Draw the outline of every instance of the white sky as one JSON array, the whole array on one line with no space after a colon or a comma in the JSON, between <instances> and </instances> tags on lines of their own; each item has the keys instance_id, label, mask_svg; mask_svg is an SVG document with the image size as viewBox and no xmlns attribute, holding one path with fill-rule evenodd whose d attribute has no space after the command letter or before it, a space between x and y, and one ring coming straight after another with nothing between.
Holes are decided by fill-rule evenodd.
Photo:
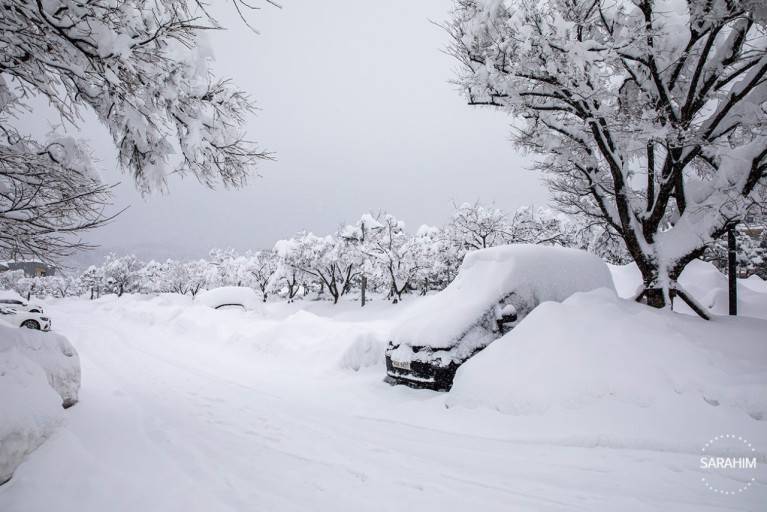
<instances>
[{"instance_id":1,"label":"white sky","mask_svg":"<svg viewBox=\"0 0 767 512\"><path fill-rule=\"evenodd\" d=\"M530 158L515 151L508 141L509 119L503 113L465 105L465 101L450 82L456 63L441 51L447 44L446 34L428 20L445 21L451 5L451 0L392 0L380 3L356 0L282 0L283 9L265 7L249 18L262 34L254 35L240 22L229 3L219 6L219 18L229 30L211 35L216 75L230 77L256 100L262 110L248 125L248 136L276 154L276 162L264 162L246 189L209 191L192 179L172 181L170 194L141 198L130 181L115 170L112 143L103 129L88 130L107 181L122 180L115 197L118 206L131 205L115 222L88 237L106 250L137 250L146 257L202 256L212 247L233 247L239 250L265 248L303 228L322 234L334 231L341 222L353 222L365 211L387 210L405 221L412 230L423 224L443 224L457 202L481 200L509 210L524 205L545 203L548 195L537 173L525 170Z\"/></svg>"}]
</instances>

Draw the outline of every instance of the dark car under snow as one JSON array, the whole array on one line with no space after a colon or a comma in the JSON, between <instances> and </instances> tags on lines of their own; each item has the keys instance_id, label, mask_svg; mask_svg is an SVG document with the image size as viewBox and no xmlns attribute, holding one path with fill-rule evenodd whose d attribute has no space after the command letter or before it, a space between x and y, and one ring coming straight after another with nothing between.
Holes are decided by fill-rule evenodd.
<instances>
[{"instance_id":1,"label":"dark car under snow","mask_svg":"<svg viewBox=\"0 0 767 512\"><path fill-rule=\"evenodd\" d=\"M406 319L394 329L385 353L388 383L445 391L450 389L457 370L464 362L512 329L542 301L562 301L574 293L604 287L614 289L609 269L601 259L584 251L566 248L524 245L510 245L476 251L467 255L455 280L444 290L415 304Z\"/></svg>"}]
</instances>

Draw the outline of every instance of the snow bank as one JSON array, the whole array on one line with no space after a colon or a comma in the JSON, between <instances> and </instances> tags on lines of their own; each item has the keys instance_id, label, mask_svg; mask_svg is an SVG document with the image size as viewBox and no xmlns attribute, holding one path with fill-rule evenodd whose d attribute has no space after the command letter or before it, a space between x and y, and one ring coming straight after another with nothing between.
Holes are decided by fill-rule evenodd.
<instances>
[{"instance_id":1,"label":"snow bank","mask_svg":"<svg viewBox=\"0 0 767 512\"><path fill-rule=\"evenodd\" d=\"M643 281L641 273L636 264L632 262L626 265L619 265L607 264L611 273L615 288L619 296L625 298L631 298L637 296L642 286Z\"/></svg>"},{"instance_id":2,"label":"snow bank","mask_svg":"<svg viewBox=\"0 0 767 512\"><path fill-rule=\"evenodd\" d=\"M559 424L566 422L568 428L552 427L559 435L578 431L598 440L600 436L643 437L655 440L680 439L678 433L704 426L707 431L735 432L740 435L765 438L764 422L767 417L767 346L764 342L767 322L755 319L719 318L709 322L695 318L657 310L619 298L606 289L575 295L563 302L542 304L513 330L460 367L447 402L448 406L485 407L518 416L551 416Z\"/></svg>"},{"instance_id":3,"label":"snow bank","mask_svg":"<svg viewBox=\"0 0 767 512\"><path fill-rule=\"evenodd\" d=\"M754 274L745 279L738 281L745 286L753 291L763 293L767 293L767 282L760 277Z\"/></svg>"},{"instance_id":4,"label":"snow bank","mask_svg":"<svg viewBox=\"0 0 767 512\"><path fill-rule=\"evenodd\" d=\"M712 263L699 260L692 260L686 267L679 279L679 284L687 291L701 304L717 315L727 315L729 311L728 286L728 278L717 269ZM738 303L738 315L767 319L767 284L757 276L751 276L749 279L737 279ZM609 265L618 295L627 298L635 296L642 282L641 274L635 263L622 266ZM687 305L680 300L675 300L674 309L679 312L694 314Z\"/></svg>"},{"instance_id":5,"label":"snow bank","mask_svg":"<svg viewBox=\"0 0 767 512\"><path fill-rule=\"evenodd\" d=\"M680 277L679 282L693 297L715 314L722 315L728 315L729 309L728 277L723 274L711 263L698 260L695 260L688 264ZM738 279L737 289L738 299L738 314L742 316L748 316L767 319L767 293L761 292L743 284L743 280ZM680 304L674 308L681 310L688 307L684 304Z\"/></svg>"},{"instance_id":6,"label":"snow bank","mask_svg":"<svg viewBox=\"0 0 767 512\"><path fill-rule=\"evenodd\" d=\"M362 368L378 365L384 360L384 355L386 344L382 338L378 337L371 333L364 333L357 336L357 337L344 352L341 358L341 367L358 371Z\"/></svg>"},{"instance_id":7,"label":"snow bank","mask_svg":"<svg viewBox=\"0 0 767 512\"><path fill-rule=\"evenodd\" d=\"M0 483L8 480L23 458L39 446L62 420L62 405L67 408L77 402L80 383L80 363L76 352L66 338L57 334L10 327L0 324Z\"/></svg>"},{"instance_id":8,"label":"snow bank","mask_svg":"<svg viewBox=\"0 0 767 512\"><path fill-rule=\"evenodd\" d=\"M496 247L472 252L466 256L456 279L441 292L426 298L411 309L409 315L392 333L392 341L436 348L448 348L494 305L512 292L516 293L529 310L546 301L560 301L579 291L587 291L602 287L613 289L611 275L605 263L597 257L586 252L568 248L526 245L522 244Z\"/></svg>"},{"instance_id":9,"label":"snow bank","mask_svg":"<svg viewBox=\"0 0 767 512\"><path fill-rule=\"evenodd\" d=\"M143 339L158 331L162 332L162 343L152 345L151 350L171 356L182 350L188 358L199 358L207 369L216 368L216 372L232 372L235 365L253 372L253 364L269 360L290 360L292 372L324 373L342 370L358 370L375 365L384 365L383 347L392 317L396 318L400 309L383 300L360 309L359 302L333 304L328 302L261 303L257 314L236 309L215 310L185 296L174 294L165 294L156 296L125 295L119 299L112 296L93 301L67 300L85 309L96 306L98 315L109 318L112 323L129 326L133 337ZM317 309L313 312L301 308Z\"/></svg>"},{"instance_id":10,"label":"snow bank","mask_svg":"<svg viewBox=\"0 0 767 512\"><path fill-rule=\"evenodd\" d=\"M195 298L195 302L214 308L224 305L241 305L248 310L255 310L260 308L263 302L261 297L251 288L247 287L228 286L216 288L200 292Z\"/></svg>"}]
</instances>

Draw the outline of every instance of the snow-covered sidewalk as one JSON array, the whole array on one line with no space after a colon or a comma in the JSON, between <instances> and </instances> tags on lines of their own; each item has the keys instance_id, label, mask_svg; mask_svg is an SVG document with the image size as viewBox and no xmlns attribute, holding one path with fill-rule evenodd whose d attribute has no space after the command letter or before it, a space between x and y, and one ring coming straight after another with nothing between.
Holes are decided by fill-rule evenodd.
<instances>
[{"instance_id":1,"label":"snow-covered sidewalk","mask_svg":"<svg viewBox=\"0 0 767 512\"><path fill-rule=\"evenodd\" d=\"M12 481L0 488L0 508L3 512L72 511L230 511L507 510L660 511L757 510L767 502L767 486L761 481L739 496L719 496L702 487L697 453L519 441L505 435L517 419L488 410L445 409L445 394L387 386L381 364L355 371L348 369L333 340L354 340L361 357L376 356L376 338L387 325L373 306L365 323L356 312L328 317L302 312L267 319L243 312L211 312L222 324L203 330L211 316L188 328L187 338L168 326L185 308L172 305L158 312L137 302L127 309L115 303L68 300L48 305L58 329L74 343L82 360L83 378L79 404L66 412L65 425L19 467ZM272 339L279 332L302 347L293 353ZM325 345L308 347L310 336L323 338Z\"/></svg>"}]
</instances>

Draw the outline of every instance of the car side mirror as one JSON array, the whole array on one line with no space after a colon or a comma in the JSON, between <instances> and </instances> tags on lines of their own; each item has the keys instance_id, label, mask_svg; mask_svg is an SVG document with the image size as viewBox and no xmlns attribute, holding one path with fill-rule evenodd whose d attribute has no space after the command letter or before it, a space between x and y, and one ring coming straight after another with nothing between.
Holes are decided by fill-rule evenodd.
<instances>
[{"instance_id":1,"label":"car side mirror","mask_svg":"<svg viewBox=\"0 0 767 512\"><path fill-rule=\"evenodd\" d=\"M499 318L499 322L504 323L509 323L516 322L518 318L518 317L515 311L514 313L506 314L502 315L500 319Z\"/></svg>"}]
</instances>

